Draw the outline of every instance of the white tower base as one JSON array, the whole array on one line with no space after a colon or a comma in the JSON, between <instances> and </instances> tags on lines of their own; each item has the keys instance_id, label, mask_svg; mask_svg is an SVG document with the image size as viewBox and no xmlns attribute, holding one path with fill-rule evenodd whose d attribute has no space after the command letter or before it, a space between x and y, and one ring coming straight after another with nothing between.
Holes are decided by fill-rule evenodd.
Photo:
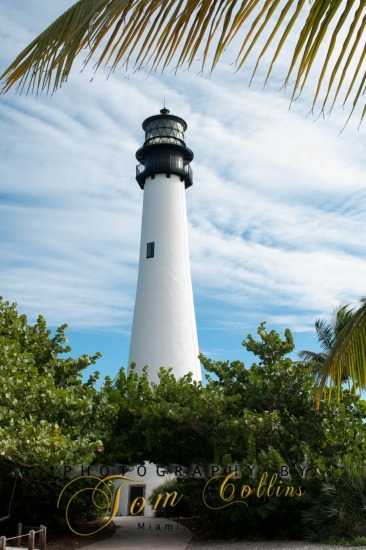
<instances>
[{"instance_id":1,"label":"white tower base","mask_svg":"<svg viewBox=\"0 0 366 550\"><path fill-rule=\"evenodd\" d=\"M145 180L138 280L129 361L136 363L136 372L141 373L144 366L148 365L149 381L157 382L159 367L172 368L176 379L191 371L194 380L201 381L201 375L195 315L190 270L186 214L185 183L175 174L156 174L154 178L149 177ZM147 257L148 246L153 250L153 257Z\"/></svg>"},{"instance_id":2,"label":"white tower base","mask_svg":"<svg viewBox=\"0 0 366 550\"><path fill-rule=\"evenodd\" d=\"M125 473L125 476L136 481L128 483L120 492L119 506L117 516L130 516L135 514L138 510L138 504L134 509L132 515L130 509L134 499L140 496L146 501L139 515L146 517L154 517L155 513L153 509L153 505L149 504L148 500L151 495L153 490L167 481L175 478L175 476L165 471L163 467L152 464L147 461ZM124 481L115 483L116 488Z\"/></svg>"}]
</instances>

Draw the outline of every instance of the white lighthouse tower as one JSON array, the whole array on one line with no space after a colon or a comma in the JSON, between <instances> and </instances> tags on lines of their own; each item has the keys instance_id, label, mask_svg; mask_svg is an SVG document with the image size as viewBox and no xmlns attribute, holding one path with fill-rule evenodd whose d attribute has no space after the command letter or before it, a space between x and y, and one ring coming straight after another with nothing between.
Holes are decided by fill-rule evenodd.
<instances>
[{"instance_id":1,"label":"white lighthouse tower","mask_svg":"<svg viewBox=\"0 0 366 550\"><path fill-rule=\"evenodd\" d=\"M136 372L141 374L144 366L148 365L149 382L157 382L159 367L171 368L176 378L191 372L194 380L201 381L201 371L198 356L199 351L190 270L185 190L194 183L190 163L193 158L193 152L185 145L184 135L187 125L183 119L172 114L164 107L159 114L147 118L142 125L145 135L144 145L136 152L136 157L140 164L137 167L136 179L144 193L138 279L129 357L129 364L136 363Z\"/></svg>"}]
</instances>

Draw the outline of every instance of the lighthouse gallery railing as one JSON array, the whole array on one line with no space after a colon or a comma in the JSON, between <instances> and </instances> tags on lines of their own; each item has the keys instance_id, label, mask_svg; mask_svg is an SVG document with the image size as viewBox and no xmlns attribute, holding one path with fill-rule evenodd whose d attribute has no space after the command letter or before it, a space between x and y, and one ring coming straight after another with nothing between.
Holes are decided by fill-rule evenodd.
<instances>
[{"instance_id":1,"label":"lighthouse gallery railing","mask_svg":"<svg viewBox=\"0 0 366 550\"><path fill-rule=\"evenodd\" d=\"M189 164L185 164L182 158L166 155L167 156L155 157L147 162L146 165L138 164L136 167L136 176L142 175L144 172L159 171L163 172L168 171L180 172L185 175L189 175L191 179L193 175L192 170Z\"/></svg>"}]
</instances>

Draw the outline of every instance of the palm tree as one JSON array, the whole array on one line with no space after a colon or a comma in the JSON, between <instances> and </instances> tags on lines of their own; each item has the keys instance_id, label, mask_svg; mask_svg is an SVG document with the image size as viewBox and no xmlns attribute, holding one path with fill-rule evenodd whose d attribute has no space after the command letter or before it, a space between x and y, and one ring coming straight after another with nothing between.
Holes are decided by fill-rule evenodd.
<instances>
[{"instance_id":1,"label":"palm tree","mask_svg":"<svg viewBox=\"0 0 366 550\"><path fill-rule=\"evenodd\" d=\"M366 0L122 0L79 0L57 19L21 52L0 77L4 83L3 92L7 92L17 82L21 91L31 92L54 91L67 80L75 58L85 48L89 49L84 63L94 59L96 69L103 65L113 71L120 66L140 68L146 65L152 69L174 65L175 69L192 65L200 56L202 69L209 65L210 72L214 69L223 53L238 38L238 50L234 55L237 70L243 68L255 45L262 45L253 73L271 45L275 48L268 64L267 80L278 57L283 51L285 42L292 33L298 37L294 47L290 46L292 57L284 82L286 87L294 74L291 102L302 92L310 72L318 70L317 82L312 101L312 109L319 100L321 112L331 111L342 90L344 95L340 102L351 104L350 115L365 91L366 76L365 72L366 50L364 37L366 26ZM320 61L320 69L315 69L315 61ZM366 105L360 119L366 114ZM295 26L301 25L300 32Z\"/></svg>"},{"instance_id":2,"label":"palm tree","mask_svg":"<svg viewBox=\"0 0 366 550\"><path fill-rule=\"evenodd\" d=\"M354 314L354 310L348 305L339 305L334 311L330 323L324 319L316 319L315 324L315 328L317 335L317 339L320 345L321 350L320 352L316 352L305 350L300 351L298 355L305 363L310 365L312 369L312 372L318 376L323 366L333 349L342 330L352 318ZM343 382L348 379L348 370L344 370L341 376Z\"/></svg>"},{"instance_id":3,"label":"palm tree","mask_svg":"<svg viewBox=\"0 0 366 550\"><path fill-rule=\"evenodd\" d=\"M318 340L322 351L318 353L304 350L299 353L300 357L306 362L312 364L313 371L317 376L317 400L318 404L326 386L330 386L330 392L335 385L340 395L341 384L348 380L352 382L354 387L360 390L366 389L366 298L361 298L361 306L357 309L351 309L349 305L339 306L334 312L332 321L328 323L324 320L316 320L315 325Z\"/></svg>"},{"instance_id":4,"label":"palm tree","mask_svg":"<svg viewBox=\"0 0 366 550\"><path fill-rule=\"evenodd\" d=\"M349 379L353 382L354 386L360 390L366 390L366 298L363 297L359 308L353 311L351 318L339 332L335 340L333 347L320 370L318 379L319 397L326 385L337 386L339 394L344 373L348 373Z\"/></svg>"}]
</instances>

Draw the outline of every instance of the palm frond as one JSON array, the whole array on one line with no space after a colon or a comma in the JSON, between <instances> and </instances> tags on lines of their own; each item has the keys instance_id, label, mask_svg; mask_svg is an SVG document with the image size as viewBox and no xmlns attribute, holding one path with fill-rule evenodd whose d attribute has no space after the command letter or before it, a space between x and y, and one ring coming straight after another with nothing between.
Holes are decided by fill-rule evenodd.
<instances>
[{"instance_id":1,"label":"palm frond","mask_svg":"<svg viewBox=\"0 0 366 550\"><path fill-rule=\"evenodd\" d=\"M327 354L314 352L307 350L303 350L299 352L298 351L298 356L305 362L307 363L311 361L315 361L317 363L322 363L325 361L326 355Z\"/></svg>"},{"instance_id":2,"label":"palm frond","mask_svg":"<svg viewBox=\"0 0 366 550\"><path fill-rule=\"evenodd\" d=\"M339 334L352 318L354 314L354 309L347 305L343 305L336 308L333 314L333 320L334 334L337 339Z\"/></svg>"},{"instance_id":3,"label":"palm frond","mask_svg":"<svg viewBox=\"0 0 366 550\"><path fill-rule=\"evenodd\" d=\"M315 322L315 327L317 334L317 338L324 353L329 354L334 346L335 338L334 329L332 325L328 323L323 319L317 319Z\"/></svg>"},{"instance_id":4,"label":"palm frond","mask_svg":"<svg viewBox=\"0 0 366 550\"><path fill-rule=\"evenodd\" d=\"M329 104L331 111L340 92L344 91L344 102L351 102L351 113L366 90L365 57L366 0L313 0L309 3L303 0L79 0L24 49L0 77L4 84L2 92L7 92L16 83L20 91L32 92L55 91L67 80L74 60L83 48L88 48L85 63L95 58L95 67L106 66L113 72L117 67L132 64L136 70L149 62L151 69L164 68L173 63L176 69L194 64L200 56L202 70L208 65L210 70L214 69L225 50L241 35L237 54L233 55L238 70L244 65L258 43L263 43L253 74L271 45L275 45L275 52L270 59L267 80L296 22L304 20L284 82L287 86L294 75L292 99L302 92L311 71L318 71L317 84L312 103L313 109L324 86L325 95L321 104L322 112ZM315 69L316 60L321 60L320 68Z\"/></svg>"},{"instance_id":5,"label":"palm frond","mask_svg":"<svg viewBox=\"0 0 366 550\"><path fill-rule=\"evenodd\" d=\"M334 346L330 354L323 365L317 382L318 390L318 400L327 383L331 388L335 386L340 394L342 380L342 376L346 371L353 384L360 390L366 389L366 302L362 301L361 307L353 313L351 318L338 335Z\"/></svg>"}]
</instances>

